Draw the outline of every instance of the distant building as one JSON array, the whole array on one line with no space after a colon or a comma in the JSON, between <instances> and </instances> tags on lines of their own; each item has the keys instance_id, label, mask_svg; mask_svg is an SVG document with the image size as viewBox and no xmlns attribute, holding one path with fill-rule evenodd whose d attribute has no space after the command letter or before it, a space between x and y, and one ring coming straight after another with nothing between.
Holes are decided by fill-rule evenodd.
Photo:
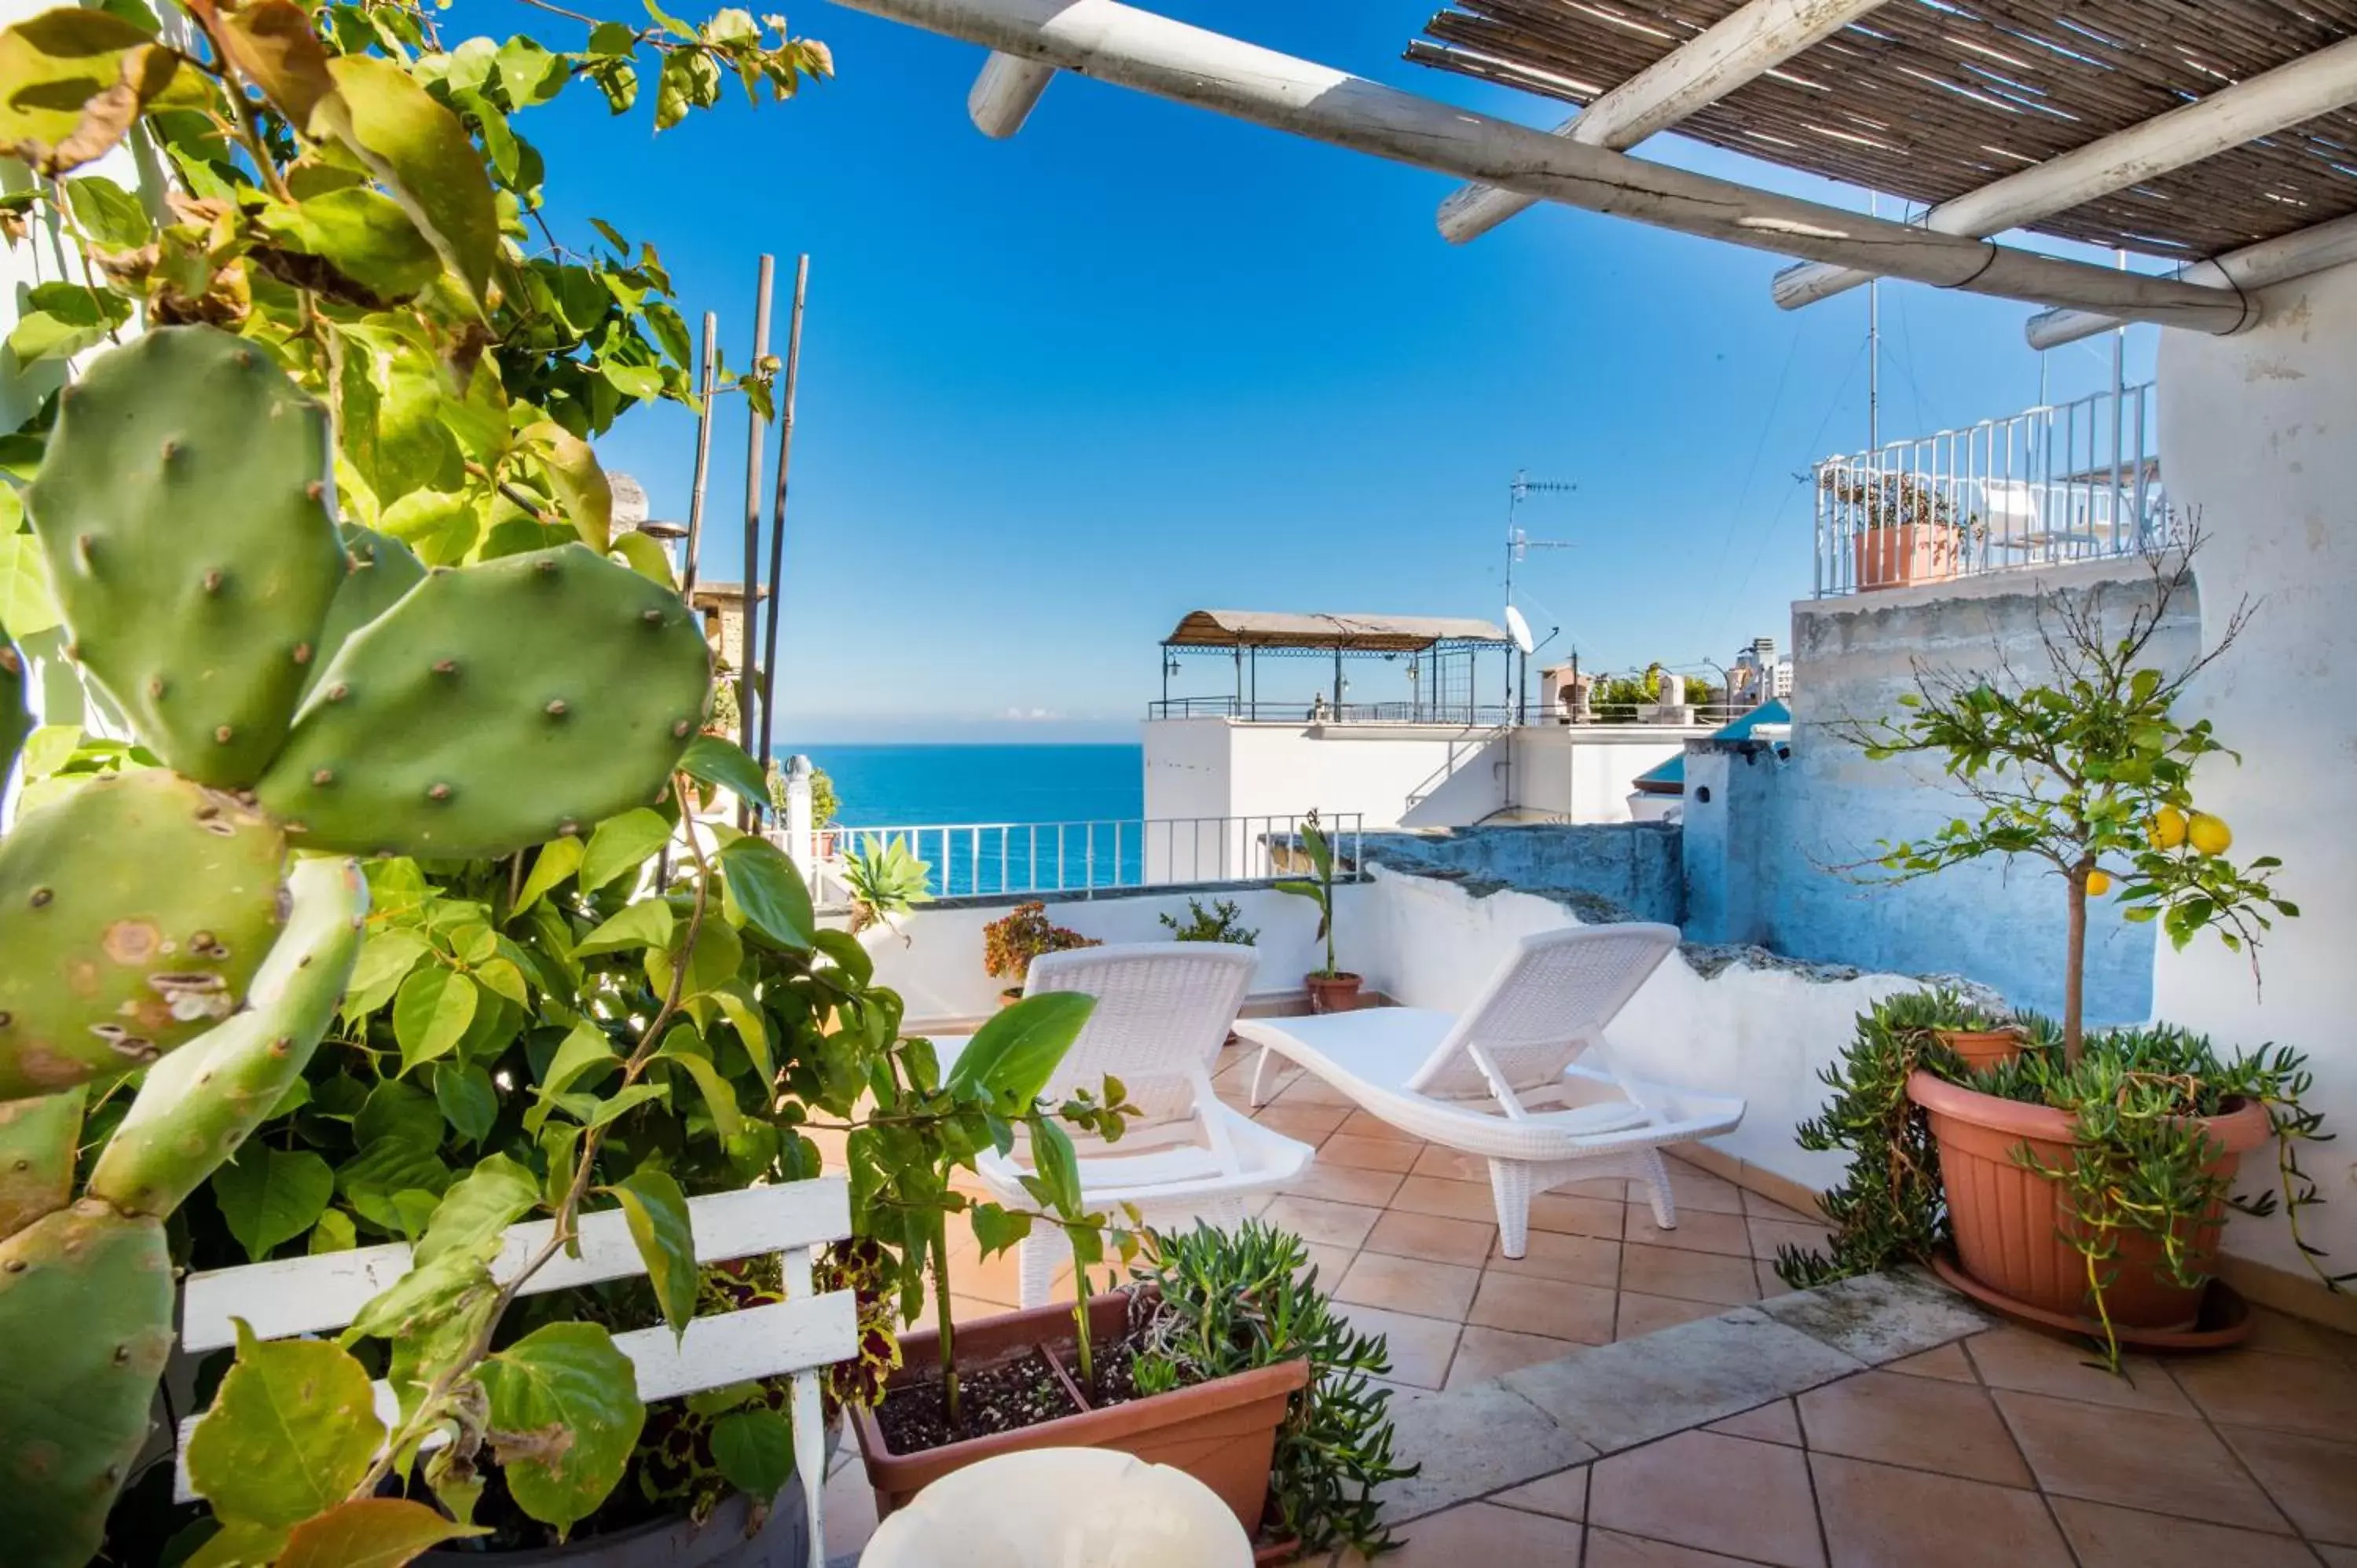
<instances>
[{"instance_id":1,"label":"distant building","mask_svg":"<svg viewBox=\"0 0 2357 1568\"><path fill-rule=\"evenodd\" d=\"M1779 656L1774 637L1756 637L1749 646L1738 651L1730 670L1733 689L1729 695L1740 702L1754 703L1788 699L1793 692L1793 663L1790 656Z\"/></svg>"}]
</instances>

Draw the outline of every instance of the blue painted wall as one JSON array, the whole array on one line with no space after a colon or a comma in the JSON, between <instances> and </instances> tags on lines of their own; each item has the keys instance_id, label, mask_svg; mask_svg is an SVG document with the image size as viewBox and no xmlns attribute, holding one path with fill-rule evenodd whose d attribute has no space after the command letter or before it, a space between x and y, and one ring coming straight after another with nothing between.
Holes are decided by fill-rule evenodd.
<instances>
[{"instance_id":1,"label":"blue painted wall","mask_svg":"<svg viewBox=\"0 0 2357 1568\"><path fill-rule=\"evenodd\" d=\"M1462 880L1476 892L1504 886L1560 899L1586 918L1681 922L1684 894L1680 831L1674 825L1647 823L1474 827L1421 832L1380 832L1364 834L1362 852L1370 861L1395 869Z\"/></svg>"}]
</instances>

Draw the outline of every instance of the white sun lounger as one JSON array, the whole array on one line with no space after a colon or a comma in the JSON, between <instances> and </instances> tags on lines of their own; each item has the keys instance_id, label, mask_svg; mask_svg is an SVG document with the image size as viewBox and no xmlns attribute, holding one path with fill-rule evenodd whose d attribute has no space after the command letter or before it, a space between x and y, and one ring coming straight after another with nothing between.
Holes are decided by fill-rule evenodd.
<instances>
[{"instance_id":1,"label":"white sun lounger","mask_svg":"<svg viewBox=\"0 0 2357 1568\"><path fill-rule=\"evenodd\" d=\"M1633 1079L1615 1068L1602 1032L1679 940L1672 926L1629 924L1569 929L1526 937L1463 1015L1410 1008L1374 1008L1316 1016L1251 1020L1235 1026L1240 1037L1262 1047L1252 1087L1253 1103L1261 1103L1272 1056L1294 1062L1347 1094L1370 1113L1419 1138L1489 1161L1502 1250L1511 1258L1524 1255L1531 1196L1573 1180L1618 1176L1645 1183L1658 1225L1674 1229L1675 1211L1661 1147L1729 1132L1742 1120L1744 1102Z\"/></svg>"}]
</instances>

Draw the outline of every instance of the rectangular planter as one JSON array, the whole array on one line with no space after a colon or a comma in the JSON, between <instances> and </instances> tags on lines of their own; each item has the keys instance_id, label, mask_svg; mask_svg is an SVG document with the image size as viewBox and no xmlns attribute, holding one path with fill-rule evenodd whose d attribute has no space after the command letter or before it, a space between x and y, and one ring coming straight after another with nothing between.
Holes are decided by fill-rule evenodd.
<instances>
[{"instance_id":1,"label":"rectangular planter","mask_svg":"<svg viewBox=\"0 0 2357 1568\"><path fill-rule=\"evenodd\" d=\"M984 1458L1035 1448L1064 1446L1107 1447L1182 1470L1208 1486L1227 1503L1248 1533L1257 1533L1264 1509L1275 1435L1292 1394L1308 1382L1308 1362L1297 1359L1103 1409L1092 1409L1021 1430L995 1434L908 1455L892 1453L871 1410L852 1412L879 1520L905 1504L931 1482ZM1008 1313L957 1326L954 1353L962 1371L1009 1362L1039 1348L1069 1368L1076 1340L1070 1305L1058 1305ZM902 1338L903 1367L888 1387L896 1388L929 1380L937 1374L938 1334L924 1331ZM1112 1291L1093 1298L1089 1311L1093 1340L1101 1346L1116 1342L1128 1327L1129 1296Z\"/></svg>"},{"instance_id":2,"label":"rectangular planter","mask_svg":"<svg viewBox=\"0 0 2357 1568\"><path fill-rule=\"evenodd\" d=\"M1863 592L1944 580L1957 575L1958 542L1955 529L1941 524L1906 523L1864 529L1853 538L1855 585Z\"/></svg>"}]
</instances>

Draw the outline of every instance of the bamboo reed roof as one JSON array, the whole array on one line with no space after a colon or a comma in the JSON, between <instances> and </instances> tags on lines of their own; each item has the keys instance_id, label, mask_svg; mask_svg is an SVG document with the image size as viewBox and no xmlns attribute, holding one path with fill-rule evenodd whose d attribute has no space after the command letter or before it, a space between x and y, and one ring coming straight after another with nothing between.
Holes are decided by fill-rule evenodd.
<instances>
[{"instance_id":1,"label":"bamboo reed roof","mask_svg":"<svg viewBox=\"0 0 2357 1568\"><path fill-rule=\"evenodd\" d=\"M1953 198L2357 34L2357 0L1892 0L1676 125L1677 133L1722 147L1930 206ZM2342 109L2029 225L2044 234L2182 260L2206 258L2357 211L2357 109ZM1745 0L1454 0L1406 49L1408 59L1585 105L1739 8Z\"/></svg>"},{"instance_id":2,"label":"bamboo reed roof","mask_svg":"<svg viewBox=\"0 0 2357 1568\"><path fill-rule=\"evenodd\" d=\"M1354 652L1418 652L1437 644L1506 643L1508 636L1491 622L1474 618L1198 609L1186 614L1164 640L1165 647L1337 650Z\"/></svg>"}]
</instances>

